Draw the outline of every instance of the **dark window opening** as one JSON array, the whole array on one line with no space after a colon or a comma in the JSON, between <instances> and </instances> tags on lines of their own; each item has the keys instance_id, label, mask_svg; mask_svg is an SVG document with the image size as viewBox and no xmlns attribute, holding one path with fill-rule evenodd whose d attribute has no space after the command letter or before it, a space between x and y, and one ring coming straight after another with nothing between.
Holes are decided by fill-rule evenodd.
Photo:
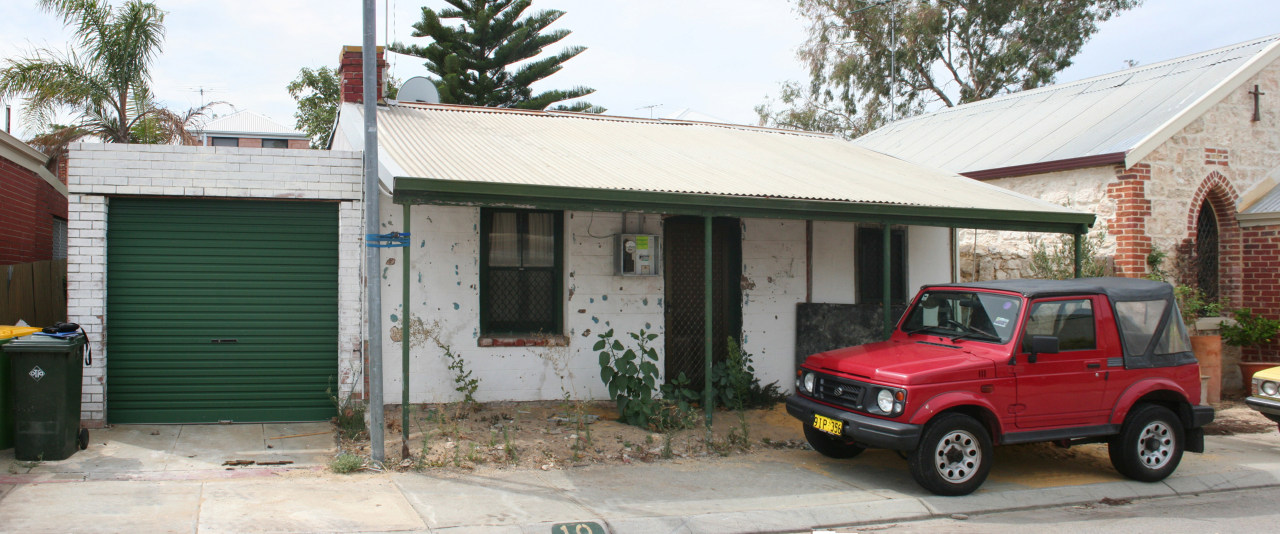
<instances>
[{"instance_id":1,"label":"dark window opening","mask_svg":"<svg viewBox=\"0 0 1280 534\"><path fill-rule=\"evenodd\" d=\"M67 254L68 225L66 220L58 217L53 217L52 224L52 259L58 260L67 259Z\"/></svg>"},{"instance_id":2,"label":"dark window opening","mask_svg":"<svg viewBox=\"0 0 1280 534\"><path fill-rule=\"evenodd\" d=\"M535 334L558 335L562 333L562 239L563 217L561 212L522 210L485 209L481 210L480 278L481 328L482 334Z\"/></svg>"},{"instance_id":3,"label":"dark window opening","mask_svg":"<svg viewBox=\"0 0 1280 534\"><path fill-rule=\"evenodd\" d=\"M860 227L857 232L855 244L856 252L856 282L858 302L862 304L881 304L883 299L883 259L884 243L882 227ZM905 230L890 230L891 241L890 258L890 296L893 304L903 304L907 301L905 261Z\"/></svg>"},{"instance_id":4,"label":"dark window opening","mask_svg":"<svg viewBox=\"0 0 1280 534\"><path fill-rule=\"evenodd\" d=\"M211 146L220 147L238 147L238 138L226 137L211 137Z\"/></svg>"},{"instance_id":5,"label":"dark window opening","mask_svg":"<svg viewBox=\"0 0 1280 534\"><path fill-rule=\"evenodd\" d=\"M1219 229L1216 215L1210 202L1206 199L1202 204L1197 220L1196 257L1195 267L1196 275L1196 284L1209 300L1213 301L1219 299Z\"/></svg>"},{"instance_id":6,"label":"dark window opening","mask_svg":"<svg viewBox=\"0 0 1280 534\"><path fill-rule=\"evenodd\" d=\"M288 139L262 139L262 148L267 148L288 149Z\"/></svg>"}]
</instances>

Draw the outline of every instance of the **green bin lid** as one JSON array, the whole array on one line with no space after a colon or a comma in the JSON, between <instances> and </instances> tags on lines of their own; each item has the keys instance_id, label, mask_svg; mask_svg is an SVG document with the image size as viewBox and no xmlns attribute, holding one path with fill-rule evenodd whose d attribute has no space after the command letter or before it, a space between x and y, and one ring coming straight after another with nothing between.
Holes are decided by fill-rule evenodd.
<instances>
[{"instance_id":1,"label":"green bin lid","mask_svg":"<svg viewBox=\"0 0 1280 534\"><path fill-rule=\"evenodd\" d=\"M77 351L86 343L86 335L77 335L66 339L40 335L31 335L20 338L14 339L0 347L1 350L7 353L13 353L26 352L30 353L39 352L43 353Z\"/></svg>"}]
</instances>

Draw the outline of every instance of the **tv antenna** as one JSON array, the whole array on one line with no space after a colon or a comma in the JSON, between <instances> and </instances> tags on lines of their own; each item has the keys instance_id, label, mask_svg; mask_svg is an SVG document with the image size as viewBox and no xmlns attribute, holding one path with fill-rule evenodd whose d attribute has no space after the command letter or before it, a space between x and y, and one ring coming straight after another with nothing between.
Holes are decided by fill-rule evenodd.
<instances>
[{"instance_id":1,"label":"tv antenna","mask_svg":"<svg viewBox=\"0 0 1280 534\"><path fill-rule=\"evenodd\" d=\"M634 109L638 110L643 109L647 109L649 112L651 120L654 116L654 112L655 108L663 106L660 104L652 104L654 105L641 106Z\"/></svg>"},{"instance_id":2,"label":"tv antenna","mask_svg":"<svg viewBox=\"0 0 1280 534\"><path fill-rule=\"evenodd\" d=\"M200 107L204 106L206 102L206 93L211 93L222 92L222 90L201 85L197 86L187 88L188 92L198 93L200 96Z\"/></svg>"}]
</instances>

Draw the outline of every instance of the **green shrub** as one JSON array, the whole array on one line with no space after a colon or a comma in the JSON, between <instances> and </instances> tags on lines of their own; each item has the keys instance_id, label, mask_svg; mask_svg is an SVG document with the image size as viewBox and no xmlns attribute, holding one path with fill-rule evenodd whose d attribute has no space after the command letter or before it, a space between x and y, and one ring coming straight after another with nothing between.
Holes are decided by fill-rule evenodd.
<instances>
[{"instance_id":1,"label":"green shrub","mask_svg":"<svg viewBox=\"0 0 1280 534\"><path fill-rule=\"evenodd\" d=\"M615 401L622 422L647 429L657 412L658 404L654 394L659 373L657 350L647 344L657 338L657 334L647 333L643 330L628 335L638 344L635 349L624 346L622 342L613 338L613 329L598 335L599 340L592 349L599 352L599 362L601 369L601 379L608 389L609 395Z\"/></svg>"},{"instance_id":2,"label":"green shrub","mask_svg":"<svg viewBox=\"0 0 1280 534\"><path fill-rule=\"evenodd\" d=\"M1263 345L1271 342L1280 330L1280 322L1260 315L1254 315L1251 309L1245 308L1233 311L1236 324L1233 325L1225 322L1221 324L1221 335L1222 341L1230 345L1243 347L1248 346Z\"/></svg>"},{"instance_id":3,"label":"green shrub","mask_svg":"<svg viewBox=\"0 0 1280 534\"><path fill-rule=\"evenodd\" d=\"M342 453L335 458L329 465L330 469L336 473L343 474L347 474L362 469L365 464L364 458L350 453Z\"/></svg>"},{"instance_id":4,"label":"green shrub","mask_svg":"<svg viewBox=\"0 0 1280 534\"><path fill-rule=\"evenodd\" d=\"M1065 235L1057 239L1057 243L1051 246L1045 244L1045 239L1038 236L1032 239L1032 252L1029 265L1033 278L1044 279L1069 279L1074 277L1074 253L1075 235ZM1113 273L1107 257L1101 255L1101 251L1105 244L1105 228L1101 227L1093 232L1084 235L1081 244L1081 276L1088 277L1109 276Z\"/></svg>"}]
</instances>

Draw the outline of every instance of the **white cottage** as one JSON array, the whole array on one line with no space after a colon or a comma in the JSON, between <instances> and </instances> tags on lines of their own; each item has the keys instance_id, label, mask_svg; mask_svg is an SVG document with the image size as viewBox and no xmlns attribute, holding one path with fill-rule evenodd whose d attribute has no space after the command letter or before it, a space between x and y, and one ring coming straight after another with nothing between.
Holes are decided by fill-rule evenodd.
<instances>
[{"instance_id":1,"label":"white cottage","mask_svg":"<svg viewBox=\"0 0 1280 534\"><path fill-rule=\"evenodd\" d=\"M1074 233L1086 232L1094 216L863 149L831 136L724 124L387 101L377 105L381 198L379 233L410 232L409 247L383 249L381 265L382 335L385 402L401 402L400 351L408 343L410 403L457 400L443 347L463 356L479 382L478 400L560 399L567 392L579 398L606 398L594 345L599 334L612 329L618 337L642 330L660 335L655 343L666 380L684 373L699 384L707 357L722 358L727 337L737 338L754 359L758 378L790 389L802 333L854 327L818 317L802 321L807 305L847 305L872 310L868 327L877 334L893 317L881 302L902 303L919 285L954 280L954 227ZM340 71L346 84L332 149L359 149L363 136L358 49L347 48Z\"/></svg>"}]
</instances>

